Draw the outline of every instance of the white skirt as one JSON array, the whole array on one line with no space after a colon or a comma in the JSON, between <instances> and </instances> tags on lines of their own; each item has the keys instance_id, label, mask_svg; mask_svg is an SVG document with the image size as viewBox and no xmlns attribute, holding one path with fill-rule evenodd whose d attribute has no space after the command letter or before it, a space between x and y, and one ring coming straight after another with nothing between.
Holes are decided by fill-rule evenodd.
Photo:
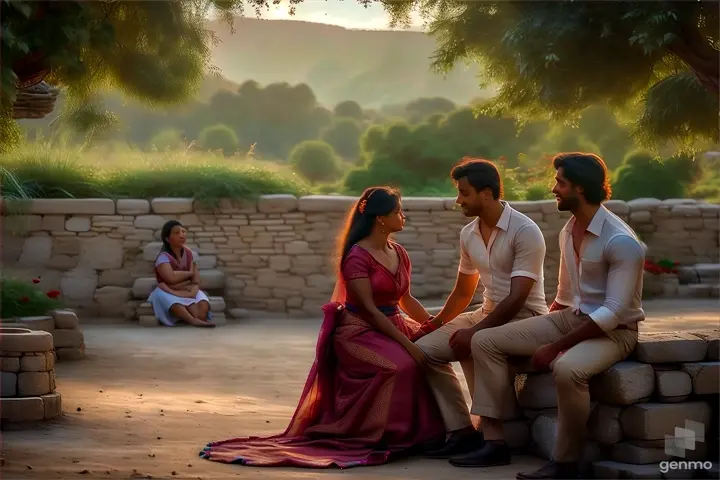
<instances>
[{"instance_id":1,"label":"white skirt","mask_svg":"<svg viewBox=\"0 0 720 480\"><path fill-rule=\"evenodd\" d=\"M150 295L148 301L152 306L156 317L160 322L167 326L174 326L178 320L170 311L171 307L177 303L186 307L206 300L209 304L209 298L203 291L199 291L195 298L179 297L166 292L156 287ZM208 321L212 321L212 314L208 310Z\"/></svg>"}]
</instances>

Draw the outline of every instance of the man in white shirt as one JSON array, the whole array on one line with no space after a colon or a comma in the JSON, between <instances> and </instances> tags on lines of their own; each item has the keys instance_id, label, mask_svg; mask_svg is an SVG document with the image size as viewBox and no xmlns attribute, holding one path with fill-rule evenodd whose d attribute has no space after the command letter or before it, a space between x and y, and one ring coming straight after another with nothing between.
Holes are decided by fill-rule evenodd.
<instances>
[{"instance_id":1,"label":"man in white shirt","mask_svg":"<svg viewBox=\"0 0 720 480\"><path fill-rule=\"evenodd\" d=\"M558 415L558 435L552 462L536 472L518 473L517 479L577 478L578 466L585 444L586 426L590 412L589 380L625 358L633 351L638 338L637 323L645 318L641 302L643 271L645 252L633 229L601 204L611 195L605 163L597 155L582 153L564 153L556 156L553 161L556 172L556 183L553 189L559 210L572 212L572 216L563 229L559 238L561 252L558 291L550 313L479 332L474 339L478 347L472 350L475 364L484 374L476 377L475 394L479 401L473 410L482 416L485 444L481 450L456 460L456 464L467 466L490 466L510 463L510 451L503 438L502 421L507 418L504 407L507 402L508 356L531 356L534 367L539 370L552 370L557 391Z\"/></svg>"},{"instance_id":2,"label":"man in white shirt","mask_svg":"<svg viewBox=\"0 0 720 480\"><path fill-rule=\"evenodd\" d=\"M548 313L544 290L543 265L546 248L544 237L537 224L502 200L502 182L496 166L487 160L465 158L450 172L458 191L457 201L466 217L477 217L462 229L460 236L460 264L455 286L441 311L426 326L431 332L416 342L429 358L428 379L440 407L449 437L441 448L425 453L430 458L447 458L475 450L483 445L482 435L475 430L460 384L449 362L460 361L471 395L474 390L474 382L485 373L474 365L471 350L475 349L475 336L478 331L499 326L510 321ZM475 294L480 280L484 288L482 308L472 313L461 313L467 308ZM474 397L473 404L479 399Z\"/></svg>"}]
</instances>

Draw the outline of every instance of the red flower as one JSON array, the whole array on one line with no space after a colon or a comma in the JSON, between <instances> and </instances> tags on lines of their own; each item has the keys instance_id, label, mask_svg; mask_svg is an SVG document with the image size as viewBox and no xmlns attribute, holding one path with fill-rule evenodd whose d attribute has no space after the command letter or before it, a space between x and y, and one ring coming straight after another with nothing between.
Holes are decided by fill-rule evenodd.
<instances>
[{"instance_id":1,"label":"red flower","mask_svg":"<svg viewBox=\"0 0 720 480\"><path fill-rule=\"evenodd\" d=\"M32 281L32 283L36 284L40 283L40 278L33 278Z\"/></svg>"},{"instance_id":2,"label":"red flower","mask_svg":"<svg viewBox=\"0 0 720 480\"><path fill-rule=\"evenodd\" d=\"M54 299L61 295L61 292L58 290L49 290L46 295L49 297L49 298Z\"/></svg>"},{"instance_id":3,"label":"red flower","mask_svg":"<svg viewBox=\"0 0 720 480\"><path fill-rule=\"evenodd\" d=\"M30 298L26 296L24 296L19 299L19 301L22 303L28 303L30 300Z\"/></svg>"}]
</instances>

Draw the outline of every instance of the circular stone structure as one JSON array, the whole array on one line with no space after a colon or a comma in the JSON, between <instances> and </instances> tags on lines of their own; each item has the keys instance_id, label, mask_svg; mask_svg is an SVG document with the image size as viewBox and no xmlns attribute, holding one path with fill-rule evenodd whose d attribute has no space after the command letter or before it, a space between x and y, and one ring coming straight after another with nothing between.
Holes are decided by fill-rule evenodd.
<instances>
[{"instance_id":1,"label":"circular stone structure","mask_svg":"<svg viewBox=\"0 0 720 480\"><path fill-rule=\"evenodd\" d=\"M43 331L33 331L25 328L3 327L0 330L0 419L3 423L30 422L50 419L60 416L62 412L61 397L55 390L55 359L53 337L50 333Z\"/></svg>"}]
</instances>

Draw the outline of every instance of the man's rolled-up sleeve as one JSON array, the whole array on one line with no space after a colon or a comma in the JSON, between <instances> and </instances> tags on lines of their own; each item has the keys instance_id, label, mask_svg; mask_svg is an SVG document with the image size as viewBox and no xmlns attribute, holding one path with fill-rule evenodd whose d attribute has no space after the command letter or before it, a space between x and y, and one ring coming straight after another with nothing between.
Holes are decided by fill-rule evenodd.
<instances>
[{"instance_id":1,"label":"man's rolled-up sleeve","mask_svg":"<svg viewBox=\"0 0 720 480\"><path fill-rule=\"evenodd\" d=\"M604 331L611 331L618 326L622 317L631 304L633 298L637 293L636 288L637 280L642 274L645 256L643 249L636 240L627 235L618 235L610 240L605 247L605 257L609 263L605 302L588 316Z\"/></svg>"}]
</instances>

